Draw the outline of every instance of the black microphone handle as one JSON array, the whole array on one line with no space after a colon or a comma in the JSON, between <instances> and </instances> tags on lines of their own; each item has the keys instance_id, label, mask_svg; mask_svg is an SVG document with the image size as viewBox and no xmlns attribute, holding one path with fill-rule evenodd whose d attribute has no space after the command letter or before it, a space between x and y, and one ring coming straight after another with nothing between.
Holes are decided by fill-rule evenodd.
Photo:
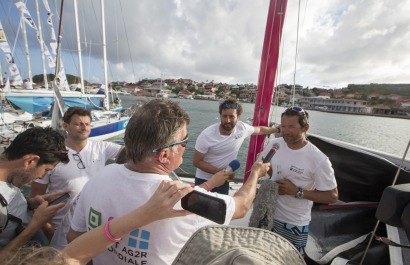
<instances>
[{"instance_id":1,"label":"black microphone handle","mask_svg":"<svg viewBox=\"0 0 410 265\"><path fill-rule=\"evenodd\" d=\"M267 155L263 160L263 163L267 163L270 162L270 161L275 153L276 153L277 150L274 148L272 148Z\"/></svg>"}]
</instances>

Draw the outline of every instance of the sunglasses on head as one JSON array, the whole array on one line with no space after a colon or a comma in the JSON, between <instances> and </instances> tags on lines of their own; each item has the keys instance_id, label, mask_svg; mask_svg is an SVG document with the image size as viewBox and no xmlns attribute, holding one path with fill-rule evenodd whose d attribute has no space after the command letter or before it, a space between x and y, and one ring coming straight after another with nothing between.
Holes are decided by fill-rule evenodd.
<instances>
[{"instance_id":1,"label":"sunglasses on head","mask_svg":"<svg viewBox=\"0 0 410 265\"><path fill-rule=\"evenodd\" d=\"M238 105L237 103L231 102L224 102L226 103L222 103L221 106L222 109L229 109L227 108L233 109L237 109Z\"/></svg>"},{"instance_id":2,"label":"sunglasses on head","mask_svg":"<svg viewBox=\"0 0 410 265\"><path fill-rule=\"evenodd\" d=\"M289 110L299 112L304 112L303 108L295 106L294 107L290 107L285 111L291 111Z\"/></svg>"}]
</instances>

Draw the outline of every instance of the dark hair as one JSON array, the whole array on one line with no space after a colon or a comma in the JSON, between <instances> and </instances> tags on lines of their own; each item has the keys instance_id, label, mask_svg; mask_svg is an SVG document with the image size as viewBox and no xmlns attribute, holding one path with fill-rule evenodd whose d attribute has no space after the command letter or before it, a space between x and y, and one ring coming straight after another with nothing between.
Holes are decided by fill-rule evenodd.
<instances>
[{"instance_id":1,"label":"dark hair","mask_svg":"<svg viewBox=\"0 0 410 265\"><path fill-rule=\"evenodd\" d=\"M143 161L145 158L153 156L152 150L157 147L164 146L175 140L176 133L185 125L188 125L190 121L189 115L180 107L178 103L169 100L155 99L146 103L136 110L132 117L130 118L125 131L124 140L126 148L126 154L127 160L131 160L135 163Z\"/></svg>"},{"instance_id":2,"label":"dark hair","mask_svg":"<svg viewBox=\"0 0 410 265\"><path fill-rule=\"evenodd\" d=\"M243 111L242 105L236 100L234 99L228 99L230 100L226 100L219 105L219 113L221 116L223 108L224 109L236 109L237 113L237 116L241 116L241 115Z\"/></svg>"},{"instance_id":3,"label":"dark hair","mask_svg":"<svg viewBox=\"0 0 410 265\"><path fill-rule=\"evenodd\" d=\"M66 123L70 123L71 119L73 115L83 116L87 116L92 120L91 110L90 110L75 106L76 107L72 107L68 108L63 117L63 122Z\"/></svg>"},{"instance_id":4,"label":"dark hair","mask_svg":"<svg viewBox=\"0 0 410 265\"><path fill-rule=\"evenodd\" d=\"M9 160L17 160L28 154L35 154L40 157L37 166L44 164L51 164L58 162L68 163L69 161L67 149L66 149L63 135L58 131L49 127L44 128L40 127L35 127L27 129L23 132L19 133L2 154Z\"/></svg>"},{"instance_id":5,"label":"dark hair","mask_svg":"<svg viewBox=\"0 0 410 265\"><path fill-rule=\"evenodd\" d=\"M299 107L291 107L287 109L281 114L281 117L286 116L296 116L298 117L298 121L300 125L302 128L306 125L309 124L309 116L308 112L303 109Z\"/></svg>"}]
</instances>

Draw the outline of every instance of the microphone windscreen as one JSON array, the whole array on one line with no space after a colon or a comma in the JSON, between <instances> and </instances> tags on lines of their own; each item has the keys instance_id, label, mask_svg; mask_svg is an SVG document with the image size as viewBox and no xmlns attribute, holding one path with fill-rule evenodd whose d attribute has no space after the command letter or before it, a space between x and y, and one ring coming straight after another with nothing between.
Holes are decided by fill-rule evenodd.
<instances>
[{"instance_id":1,"label":"microphone windscreen","mask_svg":"<svg viewBox=\"0 0 410 265\"><path fill-rule=\"evenodd\" d=\"M229 167L233 170L231 171L236 171L240 166L240 162L238 160L234 160L230 162L229 165Z\"/></svg>"}]
</instances>

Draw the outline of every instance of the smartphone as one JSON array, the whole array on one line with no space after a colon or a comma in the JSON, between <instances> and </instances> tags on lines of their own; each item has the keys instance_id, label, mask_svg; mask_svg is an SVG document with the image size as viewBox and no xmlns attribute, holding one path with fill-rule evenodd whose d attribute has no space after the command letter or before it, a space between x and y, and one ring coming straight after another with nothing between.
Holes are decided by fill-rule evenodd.
<instances>
[{"instance_id":1,"label":"smartphone","mask_svg":"<svg viewBox=\"0 0 410 265\"><path fill-rule=\"evenodd\" d=\"M68 193L66 193L62 195L54 200L50 202L49 202L48 206L55 205L64 201L68 200L70 198L70 194Z\"/></svg>"},{"instance_id":2,"label":"smartphone","mask_svg":"<svg viewBox=\"0 0 410 265\"><path fill-rule=\"evenodd\" d=\"M203 193L195 190L182 198L181 201L182 208L210 220L219 224L223 224L225 222L226 212L226 204L223 199L208 195L209 194Z\"/></svg>"}]
</instances>

